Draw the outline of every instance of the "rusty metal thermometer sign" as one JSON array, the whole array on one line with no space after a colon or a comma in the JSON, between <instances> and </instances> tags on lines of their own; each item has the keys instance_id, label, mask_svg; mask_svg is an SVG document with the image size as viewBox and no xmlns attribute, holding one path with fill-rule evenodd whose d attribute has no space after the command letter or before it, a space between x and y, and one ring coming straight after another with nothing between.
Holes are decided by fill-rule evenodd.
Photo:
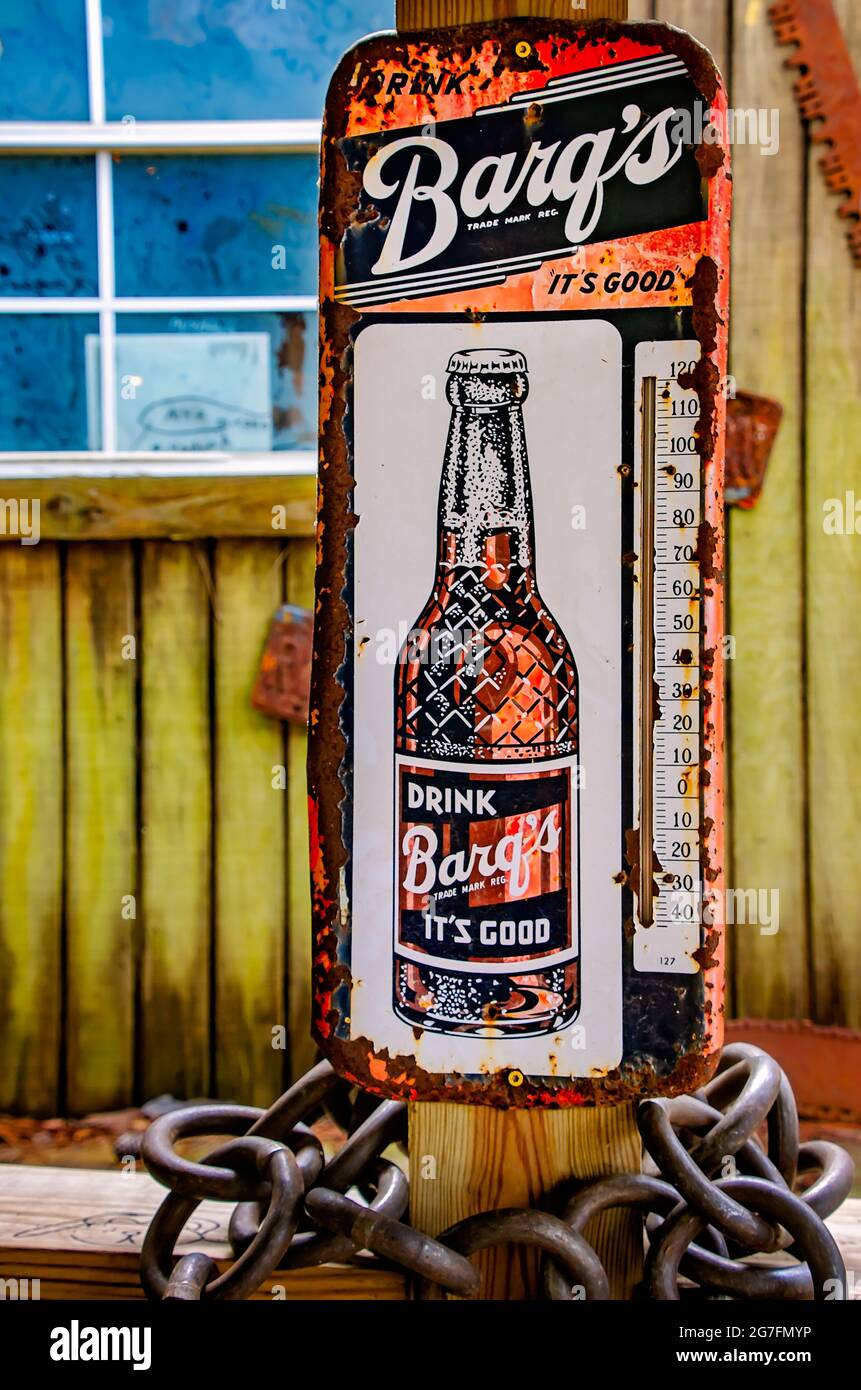
<instances>
[{"instance_id":1,"label":"rusty metal thermometer sign","mask_svg":"<svg viewBox=\"0 0 861 1390\"><path fill-rule=\"evenodd\" d=\"M343 57L326 98L321 179L321 439L317 589L309 764L314 918L314 1034L339 1073L384 1096L558 1107L691 1090L708 1077L721 1042L723 472L730 181L722 124L726 97L708 54L684 33L662 26L520 20L366 39Z\"/></svg>"}]
</instances>

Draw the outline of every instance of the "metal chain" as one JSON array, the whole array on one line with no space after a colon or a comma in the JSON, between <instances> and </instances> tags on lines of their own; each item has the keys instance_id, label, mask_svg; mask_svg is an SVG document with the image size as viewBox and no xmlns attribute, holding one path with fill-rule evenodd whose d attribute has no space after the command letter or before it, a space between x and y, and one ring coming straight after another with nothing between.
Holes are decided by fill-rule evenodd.
<instances>
[{"instance_id":1,"label":"metal chain","mask_svg":"<svg viewBox=\"0 0 861 1390\"><path fill-rule=\"evenodd\" d=\"M333 1261L395 1266L416 1276L424 1298L478 1297L481 1279L469 1256L484 1248L514 1242L545 1251L543 1282L547 1299L609 1299L608 1273L583 1232L596 1214L619 1206L642 1210L648 1242L643 1295L660 1301L689 1296L803 1300L845 1297L846 1273L840 1253L823 1220L845 1200L855 1179L852 1161L839 1146L824 1142L800 1143L796 1105L788 1079L774 1060L756 1047L738 1043L725 1047L715 1079L693 1096L640 1101L636 1117L647 1157L644 1171L579 1183L559 1212L522 1209L489 1211L467 1218L432 1239L406 1224L409 1182L399 1166L381 1155L394 1143L407 1143L407 1105L352 1092L325 1061L318 1064L265 1111L246 1106L213 1104L187 1106L158 1117L142 1137L141 1154L148 1171L170 1190L150 1224L141 1254L141 1279L148 1297L176 1301L248 1298L274 1271L303 1268ZM201 1199L234 1203L228 1234L236 1258L223 1274L208 1256L188 1253L174 1262L175 1243ZM349 1133L345 1144L328 1162L310 1124L324 1110ZM214 1134L232 1137L199 1164L175 1152L180 1139ZM777 1261L750 1263L751 1255L778 1255ZM757 1135L766 1126L765 1145Z\"/></svg>"}]
</instances>

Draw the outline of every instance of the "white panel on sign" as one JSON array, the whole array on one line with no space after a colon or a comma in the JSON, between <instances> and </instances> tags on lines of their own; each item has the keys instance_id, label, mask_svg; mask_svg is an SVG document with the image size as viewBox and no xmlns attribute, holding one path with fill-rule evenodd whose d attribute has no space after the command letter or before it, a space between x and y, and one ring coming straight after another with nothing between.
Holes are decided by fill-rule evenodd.
<instances>
[{"instance_id":1,"label":"white panel on sign","mask_svg":"<svg viewBox=\"0 0 861 1390\"><path fill-rule=\"evenodd\" d=\"M470 323L398 321L372 323L357 336L355 389L354 720L362 732L353 767L353 910L351 1036L370 1036L393 1055L416 1053L431 1072L474 1072L480 1065L502 1065L515 1035L522 1067L538 1075L581 1076L617 1066L622 1052L621 939L618 928L622 750L620 620L622 589L621 541L622 340L604 320L540 322L517 319ZM520 687L496 690L494 643L520 643ZM507 626L487 612L497 582L506 595Z\"/></svg>"}]
</instances>

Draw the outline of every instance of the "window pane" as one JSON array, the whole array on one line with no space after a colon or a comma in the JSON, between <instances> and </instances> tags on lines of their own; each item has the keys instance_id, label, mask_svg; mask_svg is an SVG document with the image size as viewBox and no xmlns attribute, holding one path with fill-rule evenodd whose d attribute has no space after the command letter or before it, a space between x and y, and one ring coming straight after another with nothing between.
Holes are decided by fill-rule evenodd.
<instances>
[{"instance_id":1,"label":"window pane","mask_svg":"<svg viewBox=\"0 0 861 1390\"><path fill-rule=\"evenodd\" d=\"M9 157L0 158L0 186L4 190L0 206L0 292L3 296L26 295L93 295L97 294L96 223L94 161L87 157Z\"/></svg>"},{"instance_id":2,"label":"window pane","mask_svg":"<svg viewBox=\"0 0 861 1390\"><path fill-rule=\"evenodd\" d=\"M117 292L122 295L314 294L316 285L317 160L315 156L283 155L222 156L131 156L114 163Z\"/></svg>"},{"instance_id":3,"label":"window pane","mask_svg":"<svg viewBox=\"0 0 861 1390\"><path fill-rule=\"evenodd\" d=\"M0 120L86 120L88 116L85 4L83 0L0 0Z\"/></svg>"},{"instance_id":4,"label":"window pane","mask_svg":"<svg viewBox=\"0 0 861 1390\"><path fill-rule=\"evenodd\" d=\"M117 411L119 451L257 451L316 448L317 384L315 316L303 314L233 313L213 315L119 315L117 322ZM88 379L91 389L91 419L98 421L98 401L92 397L99 370L95 345L88 352Z\"/></svg>"},{"instance_id":5,"label":"window pane","mask_svg":"<svg viewBox=\"0 0 861 1390\"><path fill-rule=\"evenodd\" d=\"M132 115L137 119L311 119L320 117L328 78L339 57L357 39L372 31L394 28L394 0L341 0L338 4L312 0L164 0L103 0L107 109L110 120Z\"/></svg>"},{"instance_id":6,"label":"window pane","mask_svg":"<svg viewBox=\"0 0 861 1390\"><path fill-rule=\"evenodd\" d=\"M0 395L0 450L87 450L87 405L85 385L85 335L98 332L98 320L95 315L47 314L32 315L0 314L0 379L4 383Z\"/></svg>"}]
</instances>

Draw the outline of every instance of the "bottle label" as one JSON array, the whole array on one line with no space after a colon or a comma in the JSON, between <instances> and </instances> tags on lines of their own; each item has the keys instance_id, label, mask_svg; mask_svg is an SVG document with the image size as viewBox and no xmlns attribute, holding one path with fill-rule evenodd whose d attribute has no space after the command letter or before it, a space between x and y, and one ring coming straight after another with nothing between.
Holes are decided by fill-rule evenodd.
<instances>
[{"instance_id":1,"label":"bottle label","mask_svg":"<svg viewBox=\"0 0 861 1390\"><path fill-rule=\"evenodd\" d=\"M395 934L399 955L428 966L468 962L494 971L506 964L534 969L570 960L577 951L577 758L572 756L536 770L535 765L446 764L401 756L396 759L397 803L395 859L397 878Z\"/></svg>"}]
</instances>

